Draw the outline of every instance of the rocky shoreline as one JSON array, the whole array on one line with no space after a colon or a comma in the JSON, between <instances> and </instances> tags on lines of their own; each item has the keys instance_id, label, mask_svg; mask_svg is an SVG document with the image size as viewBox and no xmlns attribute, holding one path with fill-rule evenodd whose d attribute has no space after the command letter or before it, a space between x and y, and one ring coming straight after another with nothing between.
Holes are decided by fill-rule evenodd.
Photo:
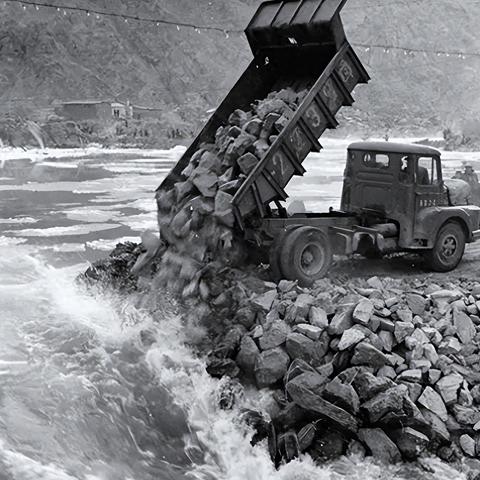
<instances>
[{"instance_id":1,"label":"rocky shoreline","mask_svg":"<svg viewBox=\"0 0 480 480\"><path fill-rule=\"evenodd\" d=\"M235 401L235 384L270 390L276 404L269 412L269 422L261 412L248 412L245 418L258 430L255 441L267 438L272 460L278 465L306 453L319 463L327 462L347 453L370 455L383 462L413 461L427 454L434 454L447 462L463 462L474 479L480 471L480 282L459 280L439 285L428 281L381 278L357 279L346 285L334 280L320 280L311 288L301 288L294 282L282 281L277 284L269 281L266 270L251 267L248 272L229 268L207 285L217 295L204 302L202 325L207 327L209 339L201 347L200 355L207 355L207 372L217 378L230 378L232 389L226 391L220 403L224 408L231 408ZM120 247L107 262L100 262L92 269L102 272L102 282L107 281L111 272L118 279L128 272L115 267L133 265L141 249L133 245ZM129 288L137 284L128 274L124 277ZM192 315L187 305L185 316Z\"/></svg>"}]
</instances>

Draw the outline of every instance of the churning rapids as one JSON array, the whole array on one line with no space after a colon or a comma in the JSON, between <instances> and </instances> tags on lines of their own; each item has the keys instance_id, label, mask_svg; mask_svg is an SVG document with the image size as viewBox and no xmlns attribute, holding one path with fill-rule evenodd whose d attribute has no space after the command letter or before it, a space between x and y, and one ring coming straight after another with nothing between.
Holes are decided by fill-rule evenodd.
<instances>
[{"instance_id":1,"label":"churning rapids","mask_svg":"<svg viewBox=\"0 0 480 480\"><path fill-rule=\"evenodd\" d=\"M250 446L251 431L239 423L239 408L265 404L270 400L257 392L247 392L243 401L234 411L219 410L216 399L221 384L206 374L203 362L186 344L202 334L202 330L183 326L169 298L162 298L157 310L148 309L148 299L83 291L73 279L92 261L106 255L119 239L139 240L139 233L156 225L153 191L183 150L179 148L168 151L130 151L106 152L102 150L30 152L0 151L0 404L0 480L71 480L254 479L412 479L412 468L406 465L389 468L351 458L318 468L307 456L275 470L264 445ZM317 209L337 204L340 192L346 142L329 142L323 155L307 158L309 175L291 185L290 194ZM455 479L464 477L433 459L428 465L435 471L415 478ZM454 169L464 159L476 157L449 154L448 168Z\"/></svg>"}]
</instances>

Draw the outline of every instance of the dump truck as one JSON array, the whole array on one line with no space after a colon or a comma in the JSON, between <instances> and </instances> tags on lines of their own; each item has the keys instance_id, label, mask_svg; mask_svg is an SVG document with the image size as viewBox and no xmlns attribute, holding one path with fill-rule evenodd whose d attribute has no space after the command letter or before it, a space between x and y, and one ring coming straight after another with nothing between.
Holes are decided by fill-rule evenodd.
<instances>
[{"instance_id":1,"label":"dump truck","mask_svg":"<svg viewBox=\"0 0 480 480\"><path fill-rule=\"evenodd\" d=\"M263 156L235 190L231 203L237 233L254 246L263 262L269 262L274 277L295 280L307 286L328 272L334 254L352 255L356 253L371 257L378 257L391 252L410 251L423 253L431 268L438 271L447 271L456 267L462 258L466 243L480 238L480 208L468 205L453 206L442 178L440 152L428 147L390 143L356 143L349 145L340 210L321 213L288 214L283 202L288 198L285 188L294 176L306 173L303 163L309 152L320 152L322 147L318 140L326 130L336 128L338 123L335 117L341 107L353 105L352 92L357 85L369 83L369 75L346 38L340 15L346 0L275 0L262 3L245 31L254 59L191 145L159 187L158 193L184 180L182 173L201 144L212 142L218 128L225 124L236 109L248 109L252 103L285 86L307 88L308 92Z\"/></svg>"}]
</instances>

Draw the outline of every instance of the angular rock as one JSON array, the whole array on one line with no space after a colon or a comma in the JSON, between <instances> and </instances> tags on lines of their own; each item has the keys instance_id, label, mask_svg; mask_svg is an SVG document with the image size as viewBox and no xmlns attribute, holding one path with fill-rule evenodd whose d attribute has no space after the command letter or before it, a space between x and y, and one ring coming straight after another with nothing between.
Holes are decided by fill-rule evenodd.
<instances>
[{"instance_id":1,"label":"angular rock","mask_svg":"<svg viewBox=\"0 0 480 480\"><path fill-rule=\"evenodd\" d=\"M361 371L356 373L352 381L354 387L358 394L360 399L362 402L367 401L379 394L386 391L395 386L394 382L387 378L379 378L367 371Z\"/></svg>"},{"instance_id":2,"label":"angular rock","mask_svg":"<svg viewBox=\"0 0 480 480\"><path fill-rule=\"evenodd\" d=\"M427 386L424 390L421 396L419 397L418 402L422 406L436 414L441 420L446 421L448 420L447 410L443 401L440 395L436 392L431 387Z\"/></svg>"},{"instance_id":3,"label":"angular rock","mask_svg":"<svg viewBox=\"0 0 480 480\"><path fill-rule=\"evenodd\" d=\"M427 447L430 441L428 437L422 433L409 427L407 427L392 432L391 437L399 449L405 459L409 461L413 461L420 456L420 455Z\"/></svg>"},{"instance_id":4,"label":"angular rock","mask_svg":"<svg viewBox=\"0 0 480 480\"><path fill-rule=\"evenodd\" d=\"M236 362L243 372L247 374L253 374L254 369L256 360L260 352L255 342L252 338L248 336L244 336L241 341L240 348L239 352L236 358Z\"/></svg>"},{"instance_id":5,"label":"angular rock","mask_svg":"<svg viewBox=\"0 0 480 480\"><path fill-rule=\"evenodd\" d=\"M441 443L449 442L451 437L445 422L440 419L436 414L429 410L422 408L420 410L422 414L428 425L429 429L427 435L432 438Z\"/></svg>"},{"instance_id":6,"label":"angular rock","mask_svg":"<svg viewBox=\"0 0 480 480\"><path fill-rule=\"evenodd\" d=\"M252 299L251 302L254 306L263 311L268 313L271 309L274 301L277 295L277 290L271 290L263 294Z\"/></svg>"},{"instance_id":7,"label":"angular rock","mask_svg":"<svg viewBox=\"0 0 480 480\"><path fill-rule=\"evenodd\" d=\"M327 329L329 324L326 312L321 308L315 306L311 306L308 317L310 323L315 326L323 330Z\"/></svg>"},{"instance_id":8,"label":"angular rock","mask_svg":"<svg viewBox=\"0 0 480 480\"><path fill-rule=\"evenodd\" d=\"M395 341L394 336L391 332L382 330L378 334L378 336L383 346L383 350L387 352L391 352L393 348L394 342Z\"/></svg>"},{"instance_id":9,"label":"angular rock","mask_svg":"<svg viewBox=\"0 0 480 480\"><path fill-rule=\"evenodd\" d=\"M262 129L263 123L259 118L253 118L244 125L243 130L252 135L257 137L259 136Z\"/></svg>"},{"instance_id":10,"label":"angular rock","mask_svg":"<svg viewBox=\"0 0 480 480\"><path fill-rule=\"evenodd\" d=\"M338 350L343 351L348 349L356 345L360 342L366 338L366 334L362 331L354 327L348 329L343 332L342 336L338 345Z\"/></svg>"},{"instance_id":11,"label":"angular rock","mask_svg":"<svg viewBox=\"0 0 480 480\"><path fill-rule=\"evenodd\" d=\"M457 354L461 352L462 350L462 346L458 339L454 337L446 337L442 343L440 345L438 349L438 353L441 354L447 355L452 354Z\"/></svg>"},{"instance_id":12,"label":"angular rock","mask_svg":"<svg viewBox=\"0 0 480 480\"><path fill-rule=\"evenodd\" d=\"M351 365L365 365L370 366L374 368L379 368L389 363L388 358L379 350L366 342L362 342L355 347L354 354L351 361Z\"/></svg>"},{"instance_id":13,"label":"angular rock","mask_svg":"<svg viewBox=\"0 0 480 480\"><path fill-rule=\"evenodd\" d=\"M258 355L255 364L254 371L257 384L259 388L271 386L284 377L290 363L290 359L287 353L282 348L275 348L277 349L266 350Z\"/></svg>"},{"instance_id":14,"label":"angular rock","mask_svg":"<svg viewBox=\"0 0 480 480\"><path fill-rule=\"evenodd\" d=\"M440 394L444 402L447 406L456 404L458 399L458 393L461 386L464 380L462 376L458 374L453 373L445 376L438 381L435 386L435 390Z\"/></svg>"},{"instance_id":15,"label":"angular rock","mask_svg":"<svg viewBox=\"0 0 480 480\"><path fill-rule=\"evenodd\" d=\"M355 415L358 413L360 404L359 398L352 385L343 383L337 378L326 385L322 395L326 400Z\"/></svg>"},{"instance_id":16,"label":"angular rock","mask_svg":"<svg viewBox=\"0 0 480 480\"><path fill-rule=\"evenodd\" d=\"M293 328L294 332L297 332L315 341L319 339L324 329L318 327L313 325L307 324L298 324Z\"/></svg>"},{"instance_id":17,"label":"angular rock","mask_svg":"<svg viewBox=\"0 0 480 480\"><path fill-rule=\"evenodd\" d=\"M460 405L453 405L453 413L458 423L462 425L468 425L472 426L480 422L480 411L476 410L475 408L467 407Z\"/></svg>"},{"instance_id":18,"label":"angular rock","mask_svg":"<svg viewBox=\"0 0 480 480\"><path fill-rule=\"evenodd\" d=\"M296 312L297 318L295 323L304 323L309 314L311 307L315 301L315 297L309 294L305 294L301 293L297 298L295 302ZM299 318L302 321L298 321Z\"/></svg>"},{"instance_id":19,"label":"angular rock","mask_svg":"<svg viewBox=\"0 0 480 480\"><path fill-rule=\"evenodd\" d=\"M414 382L420 382L422 379L422 371L419 369L413 369L411 370L406 370L399 375L398 374L397 380L399 381Z\"/></svg>"},{"instance_id":20,"label":"angular rock","mask_svg":"<svg viewBox=\"0 0 480 480\"><path fill-rule=\"evenodd\" d=\"M238 109L236 109L230 116L228 120L228 124L241 128L245 125L249 118L248 114L242 110Z\"/></svg>"},{"instance_id":21,"label":"angular rock","mask_svg":"<svg viewBox=\"0 0 480 480\"><path fill-rule=\"evenodd\" d=\"M422 392L423 388L421 384L408 382L403 382L403 383L408 389L408 395L412 401L413 402L417 402L417 401L420 396Z\"/></svg>"},{"instance_id":22,"label":"angular rock","mask_svg":"<svg viewBox=\"0 0 480 480\"><path fill-rule=\"evenodd\" d=\"M470 457L475 458L476 456L476 443L474 439L468 435L464 434L459 438L459 442L460 446L465 454Z\"/></svg>"},{"instance_id":23,"label":"angular rock","mask_svg":"<svg viewBox=\"0 0 480 480\"><path fill-rule=\"evenodd\" d=\"M384 377L389 378L393 380L395 379L397 375L396 372L394 368L390 366L385 366L383 367L382 367L378 370L377 375L379 377Z\"/></svg>"},{"instance_id":24,"label":"angular rock","mask_svg":"<svg viewBox=\"0 0 480 480\"><path fill-rule=\"evenodd\" d=\"M369 422L373 424L382 419L386 414L393 413L400 415L404 413L403 408L403 398L408 392L406 385L397 385L377 395L370 400L361 405L361 409L365 411Z\"/></svg>"},{"instance_id":25,"label":"angular rock","mask_svg":"<svg viewBox=\"0 0 480 480\"><path fill-rule=\"evenodd\" d=\"M367 326L369 323L374 311L374 306L372 302L368 299L364 299L359 302L355 308L353 312L352 317L354 322L364 326Z\"/></svg>"},{"instance_id":26,"label":"angular rock","mask_svg":"<svg viewBox=\"0 0 480 480\"><path fill-rule=\"evenodd\" d=\"M414 322L413 321L413 315L411 311L410 310L398 309L396 313L398 317L401 322L410 323Z\"/></svg>"},{"instance_id":27,"label":"angular rock","mask_svg":"<svg viewBox=\"0 0 480 480\"><path fill-rule=\"evenodd\" d=\"M308 411L314 413L318 416L332 423L342 430L352 433L356 433L358 429L358 423L355 417L344 410L332 404L323 398L318 394L317 389L313 388L306 377L308 374L303 374L288 382L286 386L287 393L296 404Z\"/></svg>"},{"instance_id":28,"label":"angular rock","mask_svg":"<svg viewBox=\"0 0 480 480\"><path fill-rule=\"evenodd\" d=\"M314 356L314 352L315 342L306 336L299 333L292 333L287 336L286 343L286 349L292 360L297 358L309 362L311 362Z\"/></svg>"},{"instance_id":29,"label":"angular rock","mask_svg":"<svg viewBox=\"0 0 480 480\"><path fill-rule=\"evenodd\" d=\"M286 341L289 330L288 326L281 320L276 320L269 325L264 327L263 335L259 338L259 343L261 350L266 350L274 348L283 345Z\"/></svg>"},{"instance_id":30,"label":"angular rock","mask_svg":"<svg viewBox=\"0 0 480 480\"><path fill-rule=\"evenodd\" d=\"M259 159L253 154L249 152L247 152L239 158L238 157L237 163L240 168L240 171L246 175L248 175L256 166L259 162Z\"/></svg>"},{"instance_id":31,"label":"angular rock","mask_svg":"<svg viewBox=\"0 0 480 480\"><path fill-rule=\"evenodd\" d=\"M377 428L373 429L369 428L370 429L360 429L358 433L359 439L365 444L366 444L373 457L389 465L393 463L397 463L401 461L401 454L397 447L390 439L383 430Z\"/></svg>"},{"instance_id":32,"label":"angular rock","mask_svg":"<svg viewBox=\"0 0 480 480\"><path fill-rule=\"evenodd\" d=\"M457 337L458 337L463 344L470 344L475 336L476 332L475 326L469 316L465 313L460 311L454 310L453 315L453 319Z\"/></svg>"},{"instance_id":33,"label":"angular rock","mask_svg":"<svg viewBox=\"0 0 480 480\"><path fill-rule=\"evenodd\" d=\"M315 421L304 426L297 434L300 452L303 452L309 448L312 444L315 438L316 433L317 429Z\"/></svg>"},{"instance_id":34,"label":"angular rock","mask_svg":"<svg viewBox=\"0 0 480 480\"><path fill-rule=\"evenodd\" d=\"M438 363L439 357L439 356L435 348L432 344L426 344L428 345L424 345L423 353L424 353L426 359L434 366Z\"/></svg>"},{"instance_id":35,"label":"angular rock","mask_svg":"<svg viewBox=\"0 0 480 480\"><path fill-rule=\"evenodd\" d=\"M395 323L395 331L394 333L396 341L399 343L403 342L404 340L414 332L415 328L413 324L414 323L400 321Z\"/></svg>"},{"instance_id":36,"label":"angular rock","mask_svg":"<svg viewBox=\"0 0 480 480\"><path fill-rule=\"evenodd\" d=\"M440 379L442 374L440 370L436 369L430 369L428 372L428 381L431 386L435 385Z\"/></svg>"},{"instance_id":37,"label":"angular rock","mask_svg":"<svg viewBox=\"0 0 480 480\"><path fill-rule=\"evenodd\" d=\"M426 307L429 301L422 296L417 294L407 294L406 297L407 305L414 315L422 315L425 311Z\"/></svg>"},{"instance_id":38,"label":"angular rock","mask_svg":"<svg viewBox=\"0 0 480 480\"><path fill-rule=\"evenodd\" d=\"M352 316L352 312L349 310L336 313L331 322L328 328L328 333L331 335L342 335L344 331L352 327L353 325Z\"/></svg>"}]
</instances>

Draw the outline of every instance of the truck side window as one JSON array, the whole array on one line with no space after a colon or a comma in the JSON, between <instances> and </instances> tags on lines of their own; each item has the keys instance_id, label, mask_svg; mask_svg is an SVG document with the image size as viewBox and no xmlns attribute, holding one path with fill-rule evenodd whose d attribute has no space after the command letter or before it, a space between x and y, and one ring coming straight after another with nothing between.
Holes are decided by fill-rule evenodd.
<instances>
[{"instance_id":1,"label":"truck side window","mask_svg":"<svg viewBox=\"0 0 480 480\"><path fill-rule=\"evenodd\" d=\"M420 157L417 162L416 177L416 183L419 185L438 185L439 182L437 168L437 163L434 157Z\"/></svg>"},{"instance_id":2,"label":"truck side window","mask_svg":"<svg viewBox=\"0 0 480 480\"><path fill-rule=\"evenodd\" d=\"M408 184L412 184L414 179L414 174L413 176L415 161L415 157L411 156L404 156L401 161L401 166L399 179L401 183Z\"/></svg>"},{"instance_id":3,"label":"truck side window","mask_svg":"<svg viewBox=\"0 0 480 480\"><path fill-rule=\"evenodd\" d=\"M363 158L363 162L366 167L371 168L384 169L388 169L390 163L389 156L385 154L364 153Z\"/></svg>"}]
</instances>

